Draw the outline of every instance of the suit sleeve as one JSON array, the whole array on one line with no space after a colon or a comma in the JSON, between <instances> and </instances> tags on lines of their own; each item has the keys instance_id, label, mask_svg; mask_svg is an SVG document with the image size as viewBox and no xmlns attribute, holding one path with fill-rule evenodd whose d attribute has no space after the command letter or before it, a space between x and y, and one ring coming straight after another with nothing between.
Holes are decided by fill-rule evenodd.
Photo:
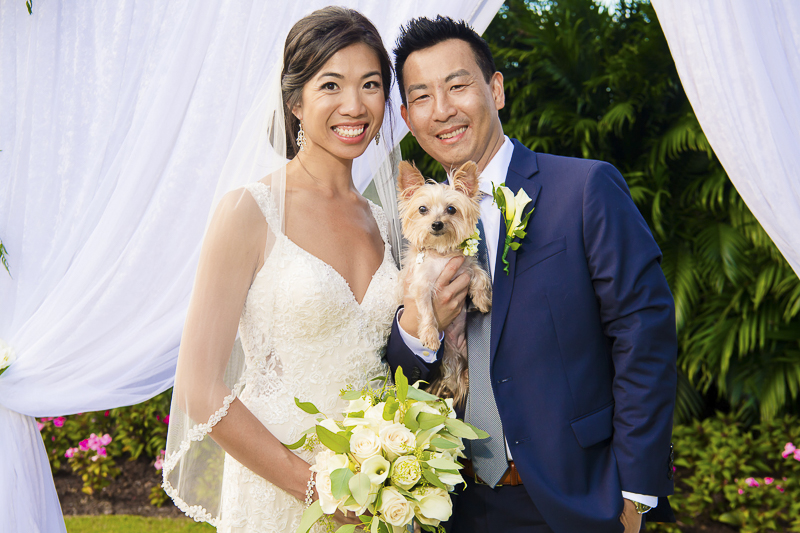
<instances>
[{"instance_id":1,"label":"suit sleeve","mask_svg":"<svg viewBox=\"0 0 800 533\"><path fill-rule=\"evenodd\" d=\"M661 254L646 223L633 202L623 176L610 164L598 162L589 171L584 189L583 208L583 228L586 258L599 306L603 330L611 342L614 371L613 392L615 402L613 447L617 461L622 490L630 492L664 497L674 491L670 467L670 446L677 381L676 364L677 345L674 301L660 266Z\"/></svg>"},{"instance_id":2,"label":"suit sleeve","mask_svg":"<svg viewBox=\"0 0 800 533\"><path fill-rule=\"evenodd\" d=\"M440 359L442 354L443 346L440 346L436 361L429 363L425 362L410 349L403 340L398 324L397 315L395 315L387 347L386 356L386 360L390 366L392 375L394 375L398 366L402 366L404 375L408 377L410 382L413 383L419 380L430 382L438 371L440 364Z\"/></svg>"}]
</instances>

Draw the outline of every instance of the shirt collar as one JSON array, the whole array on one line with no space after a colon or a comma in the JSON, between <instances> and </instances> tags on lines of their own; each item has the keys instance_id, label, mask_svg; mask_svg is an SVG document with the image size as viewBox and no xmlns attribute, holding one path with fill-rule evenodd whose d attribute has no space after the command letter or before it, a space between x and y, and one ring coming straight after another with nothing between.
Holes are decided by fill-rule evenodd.
<instances>
[{"instance_id":1,"label":"shirt collar","mask_svg":"<svg viewBox=\"0 0 800 533\"><path fill-rule=\"evenodd\" d=\"M514 146L512 141L506 136L504 136L504 143L487 165L480 176L479 185L480 191L492 197L493 184L496 187L504 183L512 157Z\"/></svg>"}]
</instances>

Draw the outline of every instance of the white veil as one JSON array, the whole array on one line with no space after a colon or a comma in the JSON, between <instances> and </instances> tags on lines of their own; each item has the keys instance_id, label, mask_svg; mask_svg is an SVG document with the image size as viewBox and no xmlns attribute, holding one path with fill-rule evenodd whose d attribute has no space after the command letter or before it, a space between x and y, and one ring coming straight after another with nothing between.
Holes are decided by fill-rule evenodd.
<instances>
[{"instance_id":1,"label":"white veil","mask_svg":"<svg viewBox=\"0 0 800 533\"><path fill-rule=\"evenodd\" d=\"M190 361L179 357L171 408L166 453L163 469L163 488L181 510L196 520L208 522L215 527L219 525L223 470L225 452L215 441L207 436L227 412L230 405L243 388L244 353L237 337L226 365L216 357L191 354ZM284 206L287 154L284 114L285 110L281 90L281 74L283 61L277 61L261 94L247 115L227 157L215 196L209 223L218 204L226 193L258 180L269 182L274 220L280 220L280 233L284 231ZM391 110L387 101L387 112L381 130L381 144L371 143L367 151L354 162L353 173L370 170L375 190L389 222L391 246L395 261L399 264L401 234L396 201L395 174L400 158L399 147L394 147L390 116ZM270 230L267 235L264 263L273 246L276 235ZM196 283L193 295L200 289Z\"/></svg>"}]
</instances>

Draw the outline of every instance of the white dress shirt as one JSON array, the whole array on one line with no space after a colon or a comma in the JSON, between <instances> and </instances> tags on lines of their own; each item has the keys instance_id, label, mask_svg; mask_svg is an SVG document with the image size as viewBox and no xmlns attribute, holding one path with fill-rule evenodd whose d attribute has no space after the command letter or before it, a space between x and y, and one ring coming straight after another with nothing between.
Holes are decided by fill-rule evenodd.
<instances>
[{"instance_id":1,"label":"white dress shirt","mask_svg":"<svg viewBox=\"0 0 800 533\"><path fill-rule=\"evenodd\" d=\"M514 146L510 139L506 136L503 144L495 155L489 162L479 178L479 188L484 195L480 202L480 208L492 279L494 279L495 267L501 219L501 212L494 202L492 195L493 185L496 187L504 183L513 154ZM403 330L399 323L399 319L402 314L402 308L397 315L399 332L405 344L419 358L427 363L432 363L436 361L436 352L431 352L419 340ZM638 502L654 508L658 502L657 497L643 495L622 491L623 498ZM508 459L512 460L511 453L506 440L506 450Z\"/></svg>"}]
</instances>

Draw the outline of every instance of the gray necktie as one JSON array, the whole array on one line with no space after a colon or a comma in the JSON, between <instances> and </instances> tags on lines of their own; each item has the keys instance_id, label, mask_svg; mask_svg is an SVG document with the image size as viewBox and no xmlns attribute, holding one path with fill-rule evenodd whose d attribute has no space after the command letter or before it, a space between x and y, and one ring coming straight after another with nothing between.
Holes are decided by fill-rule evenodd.
<instances>
[{"instance_id":1,"label":"gray necktie","mask_svg":"<svg viewBox=\"0 0 800 533\"><path fill-rule=\"evenodd\" d=\"M476 310L467 315L467 334L469 381L469 388L465 415L466 421L489 433L490 438L471 441L467 449L473 464L476 475L492 487L498 483L508 467L503 429L491 385L490 366L491 312L483 314ZM478 259L487 271L491 272L482 221L478 221L478 227L481 237L478 247Z\"/></svg>"}]
</instances>

